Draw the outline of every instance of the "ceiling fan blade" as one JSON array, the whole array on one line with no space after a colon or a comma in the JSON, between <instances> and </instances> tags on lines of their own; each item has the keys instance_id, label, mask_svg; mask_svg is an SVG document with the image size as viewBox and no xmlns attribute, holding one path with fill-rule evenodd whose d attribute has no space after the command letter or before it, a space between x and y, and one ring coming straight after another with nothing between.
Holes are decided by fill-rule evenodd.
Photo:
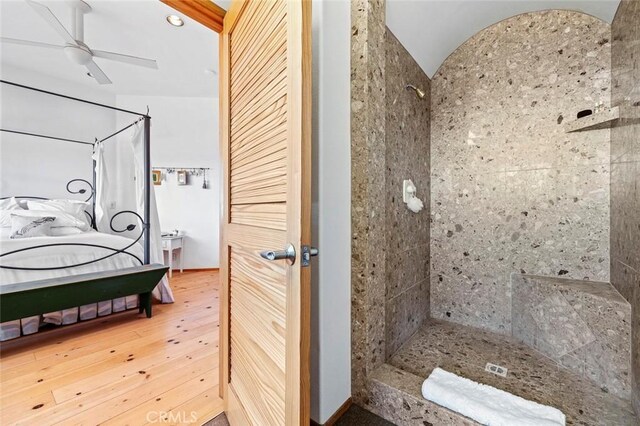
<instances>
[{"instance_id":1,"label":"ceiling fan blade","mask_svg":"<svg viewBox=\"0 0 640 426\"><path fill-rule=\"evenodd\" d=\"M112 84L111 80L107 76L98 66L93 60L85 65L91 74L92 77L100 84Z\"/></svg>"},{"instance_id":2,"label":"ceiling fan blade","mask_svg":"<svg viewBox=\"0 0 640 426\"><path fill-rule=\"evenodd\" d=\"M92 52L94 57L106 59L135 65L154 69L158 69L157 63L155 60L149 59L133 56L110 52L98 50L92 50Z\"/></svg>"},{"instance_id":3,"label":"ceiling fan blade","mask_svg":"<svg viewBox=\"0 0 640 426\"><path fill-rule=\"evenodd\" d=\"M45 48L58 49L62 49L66 46L56 45L41 42L10 38L6 37L0 37L0 41L6 43L22 45L41 47Z\"/></svg>"},{"instance_id":4,"label":"ceiling fan blade","mask_svg":"<svg viewBox=\"0 0 640 426\"><path fill-rule=\"evenodd\" d=\"M73 45L77 45L76 41L51 11L48 7L34 1L30 0L25 0L34 10L37 13L63 38L66 43Z\"/></svg>"}]
</instances>

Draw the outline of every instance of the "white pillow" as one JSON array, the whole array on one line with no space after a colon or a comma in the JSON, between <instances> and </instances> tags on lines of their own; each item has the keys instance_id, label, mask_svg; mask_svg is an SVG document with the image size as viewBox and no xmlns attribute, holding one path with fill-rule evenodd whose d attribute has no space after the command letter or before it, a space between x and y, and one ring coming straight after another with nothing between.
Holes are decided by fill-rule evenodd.
<instances>
[{"instance_id":1,"label":"white pillow","mask_svg":"<svg viewBox=\"0 0 640 426\"><path fill-rule=\"evenodd\" d=\"M55 200L27 200L28 210L35 210L57 212L63 212L73 216L85 225L80 226L74 225L60 225L60 222L56 222L53 226L75 226L83 230L88 230L90 227L90 221L89 217L85 212L89 205L89 203L87 202L75 200L53 199Z\"/></svg>"},{"instance_id":2,"label":"white pillow","mask_svg":"<svg viewBox=\"0 0 640 426\"><path fill-rule=\"evenodd\" d=\"M81 216L74 215L63 211L47 210L25 210L21 211L14 211L11 216L15 215L23 217L35 217L50 216L56 218L56 220L52 225L52 227L76 227L82 231L86 231L90 229L90 227L87 220L81 220Z\"/></svg>"},{"instance_id":3,"label":"white pillow","mask_svg":"<svg viewBox=\"0 0 640 426\"><path fill-rule=\"evenodd\" d=\"M19 203L14 196L0 201L0 227L4 227L11 228L11 212L18 210L23 210Z\"/></svg>"},{"instance_id":4,"label":"white pillow","mask_svg":"<svg viewBox=\"0 0 640 426\"><path fill-rule=\"evenodd\" d=\"M16 239L45 236L49 236L52 223L57 220L55 217L47 215L43 216L23 216L15 214L11 214L11 239Z\"/></svg>"},{"instance_id":5,"label":"white pillow","mask_svg":"<svg viewBox=\"0 0 640 426\"><path fill-rule=\"evenodd\" d=\"M22 209L22 208L19 203L15 197L12 197L0 200L0 210L11 210Z\"/></svg>"}]
</instances>

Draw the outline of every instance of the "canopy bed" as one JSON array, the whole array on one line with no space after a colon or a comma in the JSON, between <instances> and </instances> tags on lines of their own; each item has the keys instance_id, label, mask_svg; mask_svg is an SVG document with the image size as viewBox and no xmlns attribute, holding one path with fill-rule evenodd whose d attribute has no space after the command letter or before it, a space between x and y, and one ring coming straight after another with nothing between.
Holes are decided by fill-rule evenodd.
<instances>
[{"instance_id":1,"label":"canopy bed","mask_svg":"<svg viewBox=\"0 0 640 426\"><path fill-rule=\"evenodd\" d=\"M78 178L65 183L69 196L83 199L49 199L40 195L2 194L0 205L0 341L37 332L42 324L68 324L138 307L151 317L151 291L163 303L173 303L173 296L165 275L167 268L162 263L161 235L151 180L150 153L150 117L148 113L139 113L7 81L0 80L2 84L137 116L134 122L104 138L92 142L3 128L3 132L92 147L93 180ZM106 195L109 185L103 145L126 131L133 131L128 153L133 159L133 182L130 188L135 194L135 206L118 212L109 211Z\"/></svg>"}]
</instances>

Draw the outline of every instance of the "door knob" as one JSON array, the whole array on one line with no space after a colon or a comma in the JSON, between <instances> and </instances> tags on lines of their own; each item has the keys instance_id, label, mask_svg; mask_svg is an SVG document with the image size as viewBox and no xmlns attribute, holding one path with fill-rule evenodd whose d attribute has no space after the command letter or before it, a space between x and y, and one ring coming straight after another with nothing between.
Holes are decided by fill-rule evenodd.
<instances>
[{"instance_id":1,"label":"door knob","mask_svg":"<svg viewBox=\"0 0 640 426\"><path fill-rule=\"evenodd\" d=\"M268 251L262 251L260 254L261 257L267 260L272 261L285 259L289 265L294 265L296 258L296 253L295 249L293 245L289 243L284 250Z\"/></svg>"}]
</instances>

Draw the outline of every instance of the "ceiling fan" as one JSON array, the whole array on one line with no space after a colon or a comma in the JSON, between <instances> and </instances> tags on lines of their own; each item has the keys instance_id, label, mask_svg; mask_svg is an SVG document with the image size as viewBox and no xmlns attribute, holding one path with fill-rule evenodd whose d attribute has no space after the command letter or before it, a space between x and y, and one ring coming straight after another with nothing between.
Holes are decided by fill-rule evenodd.
<instances>
[{"instance_id":1,"label":"ceiling fan","mask_svg":"<svg viewBox=\"0 0 640 426\"><path fill-rule=\"evenodd\" d=\"M90 49L88 45L84 43L84 14L91 12L91 7L85 2L81 0L70 0L72 11L72 30L70 34L47 6L32 0L25 0L62 38L66 44L60 45L4 37L0 37L1 42L54 49L62 49L70 60L75 63L86 67L90 75L100 84L111 84L111 81L92 59L99 58L122 62L154 69L158 68L155 60L105 51Z\"/></svg>"}]
</instances>

